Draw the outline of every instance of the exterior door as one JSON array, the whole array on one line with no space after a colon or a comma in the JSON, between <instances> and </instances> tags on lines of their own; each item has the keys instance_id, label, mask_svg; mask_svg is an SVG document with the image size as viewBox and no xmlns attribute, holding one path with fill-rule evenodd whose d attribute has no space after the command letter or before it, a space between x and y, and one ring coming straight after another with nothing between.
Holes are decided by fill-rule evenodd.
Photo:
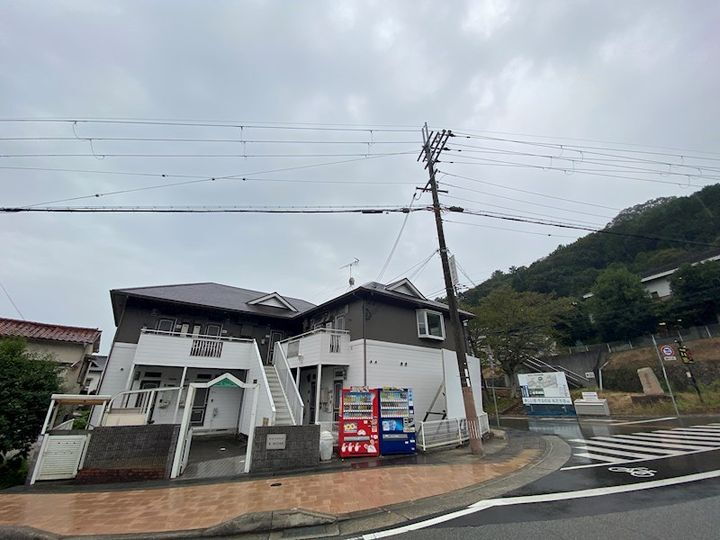
<instances>
[{"instance_id":1,"label":"exterior door","mask_svg":"<svg viewBox=\"0 0 720 540\"><path fill-rule=\"evenodd\" d=\"M281 341L284 337L284 333L279 331L271 331L268 344L268 348L266 362L267 365L272 365L273 363L274 346L276 342Z\"/></svg>"},{"instance_id":2,"label":"exterior door","mask_svg":"<svg viewBox=\"0 0 720 540\"><path fill-rule=\"evenodd\" d=\"M135 408L143 408L147 405L150 398L150 393L141 393L136 396ZM160 381L150 380L145 380L140 383L139 389L142 390L158 388L160 387Z\"/></svg>"},{"instance_id":3,"label":"exterior door","mask_svg":"<svg viewBox=\"0 0 720 540\"><path fill-rule=\"evenodd\" d=\"M190 419L191 426L202 426L204 422L209 392L209 388L196 388Z\"/></svg>"}]
</instances>

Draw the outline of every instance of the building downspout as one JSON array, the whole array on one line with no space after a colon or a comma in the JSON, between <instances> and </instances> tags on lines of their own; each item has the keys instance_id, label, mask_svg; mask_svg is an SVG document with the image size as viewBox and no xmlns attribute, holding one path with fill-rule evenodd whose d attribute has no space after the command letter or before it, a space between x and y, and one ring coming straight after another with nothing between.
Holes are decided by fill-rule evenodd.
<instances>
[{"instance_id":1,"label":"building downspout","mask_svg":"<svg viewBox=\"0 0 720 540\"><path fill-rule=\"evenodd\" d=\"M367 352L366 329L366 307L365 298L363 298L362 307L362 326L363 348L363 385L367 387Z\"/></svg>"}]
</instances>

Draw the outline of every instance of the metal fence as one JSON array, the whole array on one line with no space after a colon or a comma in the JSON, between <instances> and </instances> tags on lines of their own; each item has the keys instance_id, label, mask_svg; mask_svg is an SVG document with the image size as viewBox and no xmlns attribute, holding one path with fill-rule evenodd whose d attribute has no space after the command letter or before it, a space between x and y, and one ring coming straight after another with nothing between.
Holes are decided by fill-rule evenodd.
<instances>
[{"instance_id":1,"label":"metal fence","mask_svg":"<svg viewBox=\"0 0 720 540\"><path fill-rule=\"evenodd\" d=\"M604 350L613 353L645 347L653 347L653 342L652 335L648 334L625 341L620 341L596 344L557 348L555 352L559 355L563 354ZM715 337L720 337L720 324L710 324L708 325L670 330L664 333L654 335L658 344L664 344L671 343L680 338L684 341L690 341L702 339L707 339Z\"/></svg>"},{"instance_id":2,"label":"metal fence","mask_svg":"<svg viewBox=\"0 0 720 540\"><path fill-rule=\"evenodd\" d=\"M434 448L446 446L455 446L460 445L469 440L467 425L467 420L464 418L453 418L441 420L421 422L418 431L416 439L418 448L423 451ZM483 414L479 416L479 420L482 434L489 431L489 423L487 414Z\"/></svg>"}]
</instances>

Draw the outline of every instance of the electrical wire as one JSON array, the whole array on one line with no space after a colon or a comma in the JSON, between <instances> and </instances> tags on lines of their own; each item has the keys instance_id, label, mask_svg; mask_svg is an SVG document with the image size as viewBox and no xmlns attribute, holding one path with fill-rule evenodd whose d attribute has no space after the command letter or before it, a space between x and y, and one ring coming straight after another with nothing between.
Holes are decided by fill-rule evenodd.
<instances>
[{"instance_id":1,"label":"electrical wire","mask_svg":"<svg viewBox=\"0 0 720 540\"><path fill-rule=\"evenodd\" d=\"M421 261L417 263L390 280L389 279L389 283L393 283L402 277L406 276L412 271L418 267L422 265L423 266L427 264L440 250L436 249L431 254Z\"/></svg>"},{"instance_id":2,"label":"electrical wire","mask_svg":"<svg viewBox=\"0 0 720 540\"><path fill-rule=\"evenodd\" d=\"M400 140L396 141L378 140L308 140L258 139L224 138L179 138L157 137L113 137L95 136L78 138L69 136L55 137L50 136L32 137L0 137L0 141L15 142L77 141L84 142L86 138L101 142L169 142L229 143L252 144L351 144L372 145L395 144L416 144L418 141L406 141Z\"/></svg>"},{"instance_id":3,"label":"electrical wire","mask_svg":"<svg viewBox=\"0 0 720 540\"><path fill-rule=\"evenodd\" d=\"M198 184L212 182L219 180L238 180L247 181L249 176L254 176L260 174L265 174L328 166L372 159L378 159L374 156L369 157L357 158L344 160L270 169L230 175L209 177L197 177L189 175L173 175L161 174L160 177L189 177L195 179L178 182L159 184L106 192L66 198L25 205L26 208L66 202L124 194L181 186Z\"/></svg>"},{"instance_id":4,"label":"electrical wire","mask_svg":"<svg viewBox=\"0 0 720 540\"><path fill-rule=\"evenodd\" d=\"M483 228L521 233L549 237L566 238L575 240L582 237L578 236L560 235L553 233L547 233L535 231L529 231L511 228L494 226L482 224L458 221L454 220L444 219L443 222L466 225Z\"/></svg>"},{"instance_id":5,"label":"electrical wire","mask_svg":"<svg viewBox=\"0 0 720 540\"><path fill-rule=\"evenodd\" d=\"M405 216L402 223L395 240L387 257L376 279L377 282L381 282L383 276L388 267L397 248L408 221L410 214L409 211ZM420 196L416 193L414 193L409 204L408 208L412 208L415 201Z\"/></svg>"},{"instance_id":6,"label":"electrical wire","mask_svg":"<svg viewBox=\"0 0 720 540\"><path fill-rule=\"evenodd\" d=\"M293 122L283 123L243 121L232 122L214 121L198 121L158 119L84 118L0 118L0 123L35 123L76 124L139 125L168 126L199 127L216 127L242 129L304 130L311 131L365 132L410 132L415 133L419 132L420 127L409 129L367 126L357 125L353 127L344 127L352 124L331 124L299 123Z\"/></svg>"},{"instance_id":7,"label":"electrical wire","mask_svg":"<svg viewBox=\"0 0 720 540\"><path fill-rule=\"evenodd\" d=\"M61 154L0 154L0 158L67 158L92 157L97 159L114 158L218 158L261 158L318 158L355 157L381 157L407 155L414 155L418 152L414 151L409 151L386 153L349 153L327 154L316 153L298 154L134 154L128 153L122 154L114 153L81 153L73 154L69 153Z\"/></svg>"},{"instance_id":8,"label":"electrical wire","mask_svg":"<svg viewBox=\"0 0 720 540\"><path fill-rule=\"evenodd\" d=\"M618 211L623 210L620 208L612 207L584 201L580 201L561 197L553 196L541 193L503 185L462 175L460 175L445 171L437 171L437 172L447 176L454 177L492 186L513 191L520 192L550 199L590 206ZM451 186L461 189L465 189L469 191L471 189L458 186ZM451 185L449 184L445 183L445 185Z\"/></svg>"},{"instance_id":9,"label":"electrical wire","mask_svg":"<svg viewBox=\"0 0 720 540\"><path fill-rule=\"evenodd\" d=\"M3 291L8 299L15 310L19 315L22 320L26 320L24 316L20 310L10 294L2 282L0 280L0 287Z\"/></svg>"},{"instance_id":10,"label":"electrical wire","mask_svg":"<svg viewBox=\"0 0 720 540\"><path fill-rule=\"evenodd\" d=\"M278 214L328 214L351 213L371 214L402 213L424 211L428 208L410 208L403 206L345 206L338 205L334 206L248 206L244 207L238 206L113 206L109 207L97 206L75 207L0 207L0 213L139 213L255 213Z\"/></svg>"}]
</instances>

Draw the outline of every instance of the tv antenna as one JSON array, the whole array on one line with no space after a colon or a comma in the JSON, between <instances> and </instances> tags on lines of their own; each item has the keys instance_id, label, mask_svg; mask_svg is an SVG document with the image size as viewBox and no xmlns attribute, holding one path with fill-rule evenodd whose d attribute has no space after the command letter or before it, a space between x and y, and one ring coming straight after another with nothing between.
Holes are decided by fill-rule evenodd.
<instances>
[{"instance_id":1,"label":"tv antenna","mask_svg":"<svg viewBox=\"0 0 720 540\"><path fill-rule=\"evenodd\" d=\"M358 265L360 261L356 256L353 261L340 267L340 269L348 268L349 270L349 277L348 281L349 285L350 288L354 286L355 282L355 278L353 276L353 267Z\"/></svg>"}]
</instances>

